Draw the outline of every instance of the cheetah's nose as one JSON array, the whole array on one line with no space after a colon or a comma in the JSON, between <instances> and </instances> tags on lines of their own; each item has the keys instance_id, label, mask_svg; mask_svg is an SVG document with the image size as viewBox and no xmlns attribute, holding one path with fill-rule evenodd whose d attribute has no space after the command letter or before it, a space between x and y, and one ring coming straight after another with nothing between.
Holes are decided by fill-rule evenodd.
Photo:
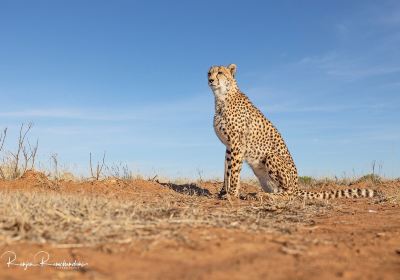
<instances>
[{"instance_id":1,"label":"cheetah's nose","mask_svg":"<svg viewBox=\"0 0 400 280\"><path fill-rule=\"evenodd\" d=\"M209 79L209 83L213 83L214 79Z\"/></svg>"}]
</instances>

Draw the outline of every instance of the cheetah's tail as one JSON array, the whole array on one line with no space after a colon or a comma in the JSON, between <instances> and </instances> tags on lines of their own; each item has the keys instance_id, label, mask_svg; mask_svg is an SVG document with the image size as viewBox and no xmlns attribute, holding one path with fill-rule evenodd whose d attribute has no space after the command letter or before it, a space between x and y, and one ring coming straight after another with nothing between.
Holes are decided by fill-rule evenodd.
<instances>
[{"instance_id":1,"label":"cheetah's tail","mask_svg":"<svg viewBox=\"0 0 400 280\"><path fill-rule=\"evenodd\" d=\"M373 189L365 189L355 188L353 189L331 190L315 192L312 192L303 190L299 190L295 191L295 196L302 197L308 199L321 199L321 200L341 198L369 198L376 197L382 194L378 191Z\"/></svg>"}]
</instances>

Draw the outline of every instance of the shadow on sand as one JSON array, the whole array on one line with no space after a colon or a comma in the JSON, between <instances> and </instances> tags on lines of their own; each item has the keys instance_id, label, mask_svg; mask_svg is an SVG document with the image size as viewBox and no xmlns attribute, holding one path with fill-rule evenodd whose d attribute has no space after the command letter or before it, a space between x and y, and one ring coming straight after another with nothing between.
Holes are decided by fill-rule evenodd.
<instances>
[{"instance_id":1,"label":"shadow on sand","mask_svg":"<svg viewBox=\"0 0 400 280\"><path fill-rule=\"evenodd\" d=\"M179 193L186 194L184 195L200 196L204 196L208 197L212 196L212 195L209 190L202 188L194 183L190 184L183 184L165 183L160 183L165 187L167 187Z\"/></svg>"}]
</instances>

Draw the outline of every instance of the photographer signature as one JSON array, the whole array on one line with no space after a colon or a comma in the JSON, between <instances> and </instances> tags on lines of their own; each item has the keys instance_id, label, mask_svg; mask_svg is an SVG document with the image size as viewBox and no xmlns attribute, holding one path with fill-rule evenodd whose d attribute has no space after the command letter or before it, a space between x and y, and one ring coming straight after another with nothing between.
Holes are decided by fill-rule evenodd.
<instances>
[{"instance_id":1,"label":"photographer signature","mask_svg":"<svg viewBox=\"0 0 400 280\"><path fill-rule=\"evenodd\" d=\"M84 263L76 260L70 261L66 261L64 260L60 262L50 262L50 254L45 251L38 251L34 256L32 261L17 261L17 256L15 252L11 251L5 251L0 257L2 259L6 259L8 263L6 263L9 268L13 266L21 267L25 270L32 267L52 267L62 269L79 269L84 267L88 265L88 263Z\"/></svg>"}]
</instances>

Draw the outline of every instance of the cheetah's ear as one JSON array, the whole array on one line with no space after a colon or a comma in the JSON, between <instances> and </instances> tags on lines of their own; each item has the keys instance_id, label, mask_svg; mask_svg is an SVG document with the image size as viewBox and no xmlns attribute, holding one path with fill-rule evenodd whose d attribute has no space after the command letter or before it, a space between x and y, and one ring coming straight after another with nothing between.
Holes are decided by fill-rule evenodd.
<instances>
[{"instance_id":1,"label":"cheetah's ear","mask_svg":"<svg viewBox=\"0 0 400 280\"><path fill-rule=\"evenodd\" d=\"M229 64L227 68L230 70L232 76L235 77L235 75L237 67L235 64L230 64L230 66Z\"/></svg>"}]
</instances>

